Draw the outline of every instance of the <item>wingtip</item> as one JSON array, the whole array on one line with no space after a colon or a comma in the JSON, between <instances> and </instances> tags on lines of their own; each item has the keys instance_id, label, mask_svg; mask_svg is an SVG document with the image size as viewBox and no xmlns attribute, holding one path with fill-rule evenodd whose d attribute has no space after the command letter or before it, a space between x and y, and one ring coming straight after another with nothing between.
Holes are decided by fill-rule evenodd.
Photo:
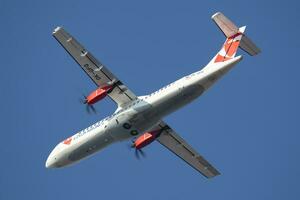
<instances>
[{"instance_id":1,"label":"wingtip","mask_svg":"<svg viewBox=\"0 0 300 200\"><path fill-rule=\"evenodd\" d=\"M220 12L217 12L211 16L211 19L213 19L217 16L223 13Z\"/></svg>"},{"instance_id":2,"label":"wingtip","mask_svg":"<svg viewBox=\"0 0 300 200\"><path fill-rule=\"evenodd\" d=\"M63 27L58 26L54 29L53 34L54 34L62 28Z\"/></svg>"}]
</instances>

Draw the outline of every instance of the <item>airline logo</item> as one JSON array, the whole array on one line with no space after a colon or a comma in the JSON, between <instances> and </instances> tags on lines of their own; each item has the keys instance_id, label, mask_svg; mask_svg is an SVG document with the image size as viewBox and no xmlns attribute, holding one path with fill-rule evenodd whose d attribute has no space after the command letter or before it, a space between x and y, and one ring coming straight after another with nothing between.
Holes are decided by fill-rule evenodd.
<instances>
[{"instance_id":1,"label":"airline logo","mask_svg":"<svg viewBox=\"0 0 300 200\"><path fill-rule=\"evenodd\" d=\"M223 62L227 60L232 59L235 55L239 46L240 41L242 37L242 33L238 33L228 38L227 39L224 44L221 50L217 55L214 62Z\"/></svg>"},{"instance_id":2,"label":"airline logo","mask_svg":"<svg viewBox=\"0 0 300 200\"><path fill-rule=\"evenodd\" d=\"M68 145L70 145L72 140L72 137L70 137L66 139L63 141L63 144Z\"/></svg>"}]
</instances>

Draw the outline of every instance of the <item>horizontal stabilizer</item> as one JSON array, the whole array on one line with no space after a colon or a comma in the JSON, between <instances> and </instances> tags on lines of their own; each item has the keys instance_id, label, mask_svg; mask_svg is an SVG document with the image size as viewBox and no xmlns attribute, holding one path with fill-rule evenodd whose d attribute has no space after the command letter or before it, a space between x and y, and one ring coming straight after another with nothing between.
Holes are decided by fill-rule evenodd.
<instances>
[{"instance_id":1,"label":"horizontal stabilizer","mask_svg":"<svg viewBox=\"0 0 300 200\"><path fill-rule=\"evenodd\" d=\"M261 52L259 48L245 35L242 38L241 43L240 41L240 45L239 47L250 55L253 56L259 54Z\"/></svg>"},{"instance_id":2,"label":"horizontal stabilizer","mask_svg":"<svg viewBox=\"0 0 300 200\"><path fill-rule=\"evenodd\" d=\"M231 21L225 16L220 12L216 12L212 17L212 19L224 34L227 38L228 38L238 33L239 28Z\"/></svg>"}]
</instances>

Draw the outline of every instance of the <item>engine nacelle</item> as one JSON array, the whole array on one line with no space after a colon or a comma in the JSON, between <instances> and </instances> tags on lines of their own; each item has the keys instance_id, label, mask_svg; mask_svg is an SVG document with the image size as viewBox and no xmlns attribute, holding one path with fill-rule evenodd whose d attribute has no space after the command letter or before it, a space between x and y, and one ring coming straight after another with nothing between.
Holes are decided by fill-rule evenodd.
<instances>
[{"instance_id":1,"label":"engine nacelle","mask_svg":"<svg viewBox=\"0 0 300 200\"><path fill-rule=\"evenodd\" d=\"M110 86L108 86L100 87L94 91L86 97L86 102L84 102L90 105L93 104L106 97L109 92L110 92L113 87L113 86L108 85Z\"/></svg>"},{"instance_id":2,"label":"engine nacelle","mask_svg":"<svg viewBox=\"0 0 300 200\"><path fill-rule=\"evenodd\" d=\"M133 146L134 148L139 149L140 149L153 142L159 135L161 131L160 130L156 130L156 131L147 132L140 136L134 141Z\"/></svg>"}]
</instances>

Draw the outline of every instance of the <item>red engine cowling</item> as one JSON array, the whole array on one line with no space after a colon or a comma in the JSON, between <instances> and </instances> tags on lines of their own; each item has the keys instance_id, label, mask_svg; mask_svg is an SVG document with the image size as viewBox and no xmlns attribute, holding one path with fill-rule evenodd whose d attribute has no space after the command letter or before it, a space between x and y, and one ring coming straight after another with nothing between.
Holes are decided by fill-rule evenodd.
<instances>
[{"instance_id":1,"label":"red engine cowling","mask_svg":"<svg viewBox=\"0 0 300 200\"><path fill-rule=\"evenodd\" d=\"M99 88L94 91L86 97L86 103L89 105L93 104L106 97L108 93L113 87L114 86L105 86L103 87Z\"/></svg>"},{"instance_id":2,"label":"red engine cowling","mask_svg":"<svg viewBox=\"0 0 300 200\"><path fill-rule=\"evenodd\" d=\"M151 143L156 139L160 132L160 130L156 130L156 131L147 132L137 138L134 143L133 146L134 147L137 149L140 149Z\"/></svg>"}]
</instances>

